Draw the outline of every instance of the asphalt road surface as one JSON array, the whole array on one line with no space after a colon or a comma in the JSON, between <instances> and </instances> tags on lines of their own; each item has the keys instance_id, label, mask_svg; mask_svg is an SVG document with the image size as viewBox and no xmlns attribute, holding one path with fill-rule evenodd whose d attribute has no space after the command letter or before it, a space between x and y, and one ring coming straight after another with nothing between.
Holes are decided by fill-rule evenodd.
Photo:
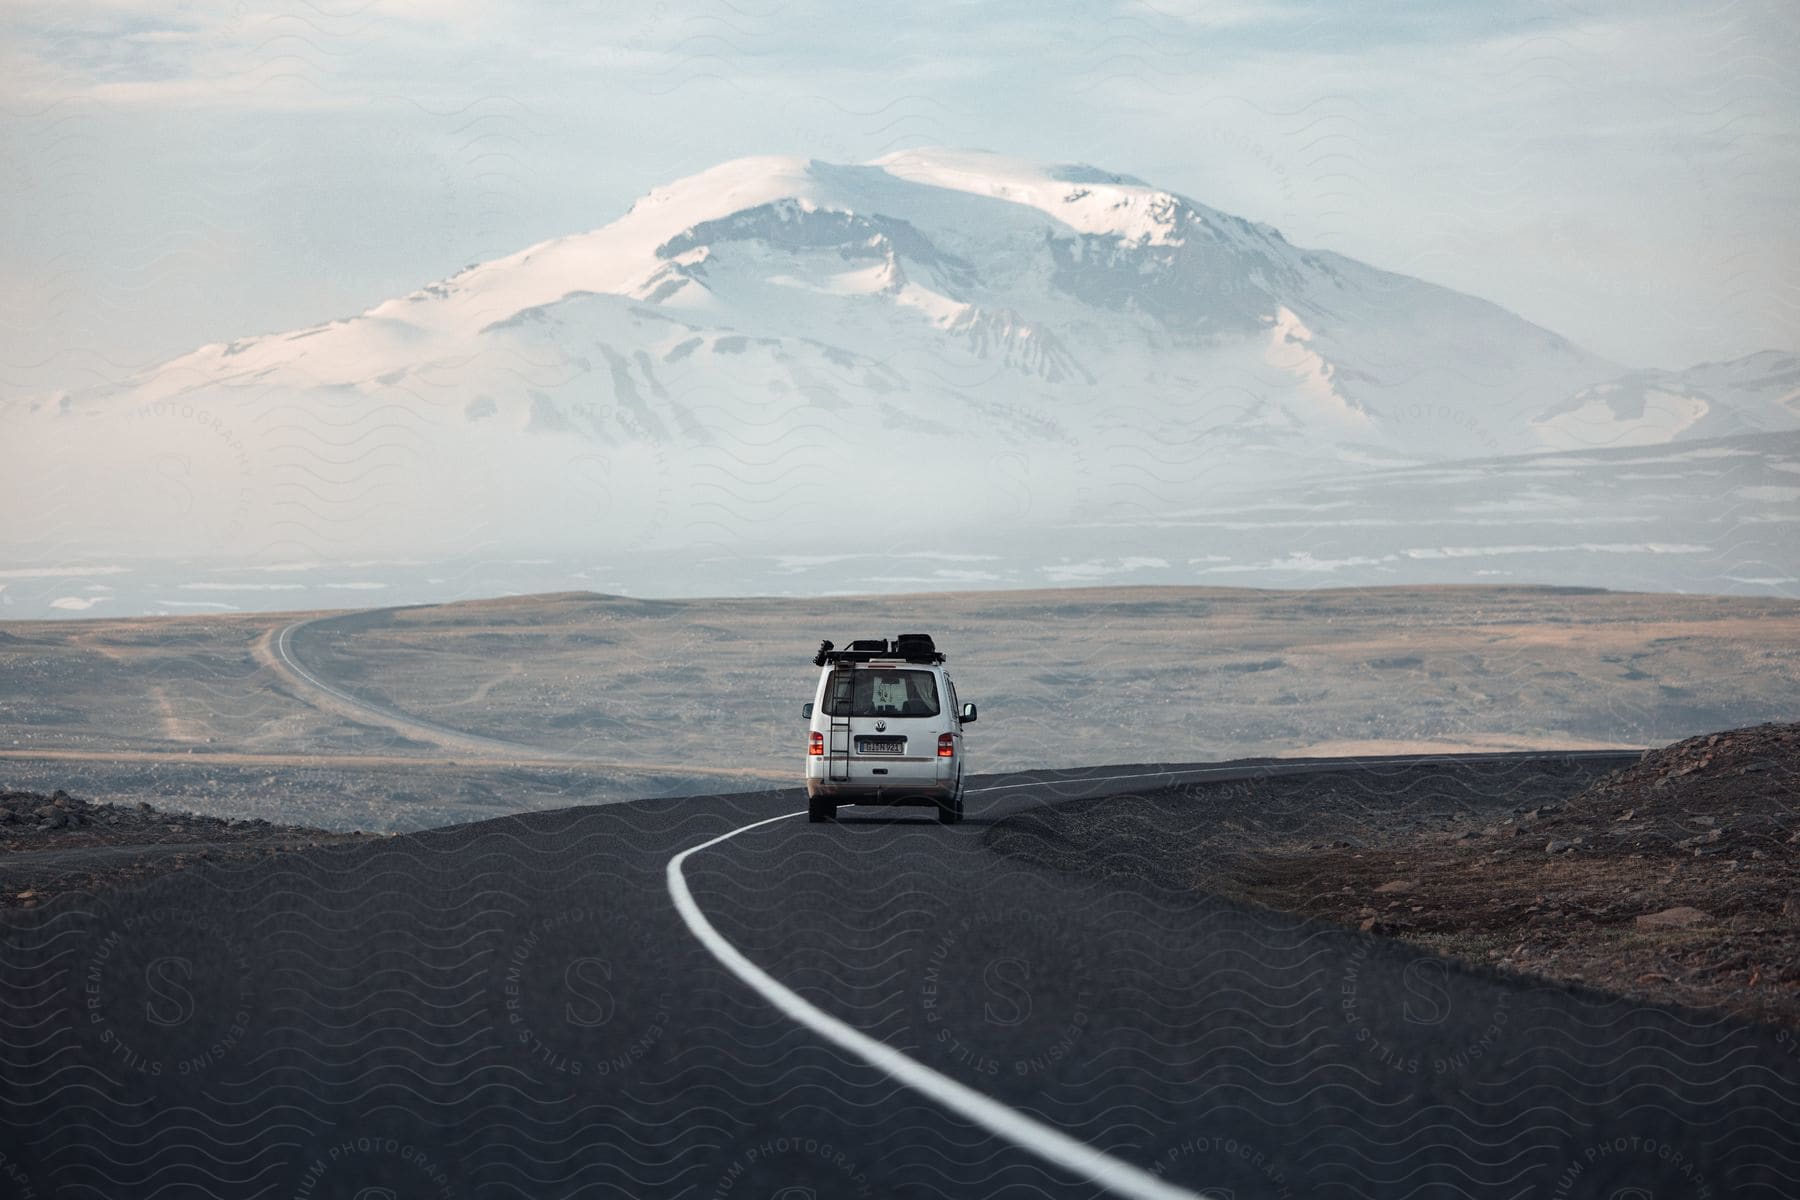
<instances>
[{"instance_id":1,"label":"asphalt road surface","mask_svg":"<svg viewBox=\"0 0 1800 1200\"><path fill-rule=\"evenodd\" d=\"M8 914L1 926L0 1195L87 1197L779 1197L1211 1195L1237 1197L1789 1197L1800 1194L1800 1049L1778 1032L1455 967L1396 943L1225 902L1025 866L992 848L991 825L1035 805L1244 773L1380 769L1350 761L1043 773L976 780L965 825L943 828L918 810L850 810L836 827L807 824L799 791L647 801L533 814L245 864L209 865L133 888Z\"/></svg>"}]
</instances>

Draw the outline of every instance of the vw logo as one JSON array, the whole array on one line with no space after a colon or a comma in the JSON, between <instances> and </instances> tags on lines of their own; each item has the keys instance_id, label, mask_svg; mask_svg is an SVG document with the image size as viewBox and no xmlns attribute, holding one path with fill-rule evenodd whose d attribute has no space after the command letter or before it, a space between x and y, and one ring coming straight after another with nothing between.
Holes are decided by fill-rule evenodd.
<instances>
[{"instance_id":1,"label":"vw logo","mask_svg":"<svg viewBox=\"0 0 1800 1200\"><path fill-rule=\"evenodd\" d=\"M887 727L885 720L878 720L874 724L874 729L878 732L884 732Z\"/></svg>"}]
</instances>

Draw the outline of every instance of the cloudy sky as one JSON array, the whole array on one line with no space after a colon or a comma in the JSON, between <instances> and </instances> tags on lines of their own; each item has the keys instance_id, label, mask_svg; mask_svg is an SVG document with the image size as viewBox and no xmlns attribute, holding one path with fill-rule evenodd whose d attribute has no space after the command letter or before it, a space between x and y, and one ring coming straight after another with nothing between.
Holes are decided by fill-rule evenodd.
<instances>
[{"instance_id":1,"label":"cloudy sky","mask_svg":"<svg viewBox=\"0 0 1800 1200\"><path fill-rule=\"evenodd\" d=\"M460 0L10 0L0 11L0 142L5 238L0 247L0 399L110 380L199 344L346 315L482 259L611 221L647 188L731 157L773 151L855 162L914 145L967 146L1119 170L1279 228L1290 238L1483 295L1624 364L1672 366L1800 345L1800 10L1788 0L1352 4L1186 0L1109 4L1030 2L831 5L800 0L547 0L496 6Z\"/></svg>"}]
</instances>

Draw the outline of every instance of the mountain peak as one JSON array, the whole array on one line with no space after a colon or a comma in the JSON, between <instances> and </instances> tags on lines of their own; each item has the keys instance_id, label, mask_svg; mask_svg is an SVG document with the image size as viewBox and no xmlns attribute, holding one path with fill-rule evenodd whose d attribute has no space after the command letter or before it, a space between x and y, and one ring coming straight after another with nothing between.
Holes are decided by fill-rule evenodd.
<instances>
[{"instance_id":1,"label":"mountain peak","mask_svg":"<svg viewBox=\"0 0 1800 1200\"><path fill-rule=\"evenodd\" d=\"M766 469L755 487L784 495L841 447L912 447L958 489L974 487L992 513L1030 511L1071 477L1103 479L1132 505L1207 495L1227 482L1569 446L1637 444L1795 425L1793 362L1771 359L1639 380L1485 301L1284 241L1276 232L1132 177L1084 164L1045 164L979 151L927 148L847 165L789 155L737 158L651 190L612 224L533 245L391 300L348 320L205 347L118 387L40 406L48 439L56 422L106 412L133 419L63 423L127 432L101 461L111 470L141 470L138 429L169 421L169 469L232 497L255 454L288 455L284 437L377 424L423 462L459 462L462 479L559 479L565 491L715 521L718 490ZM296 491L317 478L363 478L338 460L294 463ZM209 461L168 414L192 414L220 436ZM680 485L715 508L683 510L669 489ZM911 456L888 458L900 495ZM261 452L251 423L275 412ZM459 512L464 495L419 499Z\"/></svg>"},{"instance_id":2,"label":"mountain peak","mask_svg":"<svg viewBox=\"0 0 1800 1200\"><path fill-rule=\"evenodd\" d=\"M1272 228L1233 217L1136 178L1083 164L1044 164L991 152L943 148L898 151L862 164L840 164L795 156L766 155L734 159L654 189L634 204L624 220L642 225L643 232L665 241L705 221L716 220L778 201L793 201L803 209L823 209L864 215L907 216L916 224L929 223L923 209L949 224L961 219L992 220L1002 209L978 204L984 200L1005 204L1010 222L1026 220L1051 234L1114 237L1144 245L1177 243L1195 228L1232 229L1257 237L1280 237Z\"/></svg>"}]
</instances>

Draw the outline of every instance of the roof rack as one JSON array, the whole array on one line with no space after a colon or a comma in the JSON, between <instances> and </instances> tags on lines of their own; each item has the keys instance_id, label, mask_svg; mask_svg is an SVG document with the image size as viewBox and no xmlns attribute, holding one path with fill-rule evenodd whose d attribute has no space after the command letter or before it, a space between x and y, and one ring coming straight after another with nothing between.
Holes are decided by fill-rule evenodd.
<instances>
[{"instance_id":1,"label":"roof rack","mask_svg":"<svg viewBox=\"0 0 1800 1200\"><path fill-rule=\"evenodd\" d=\"M917 663L944 663L947 657L936 649L930 634L900 634L891 641L884 639L861 639L852 641L846 649L836 649L831 641L823 640L813 660L814 665L867 663L878 660L899 660Z\"/></svg>"}]
</instances>

